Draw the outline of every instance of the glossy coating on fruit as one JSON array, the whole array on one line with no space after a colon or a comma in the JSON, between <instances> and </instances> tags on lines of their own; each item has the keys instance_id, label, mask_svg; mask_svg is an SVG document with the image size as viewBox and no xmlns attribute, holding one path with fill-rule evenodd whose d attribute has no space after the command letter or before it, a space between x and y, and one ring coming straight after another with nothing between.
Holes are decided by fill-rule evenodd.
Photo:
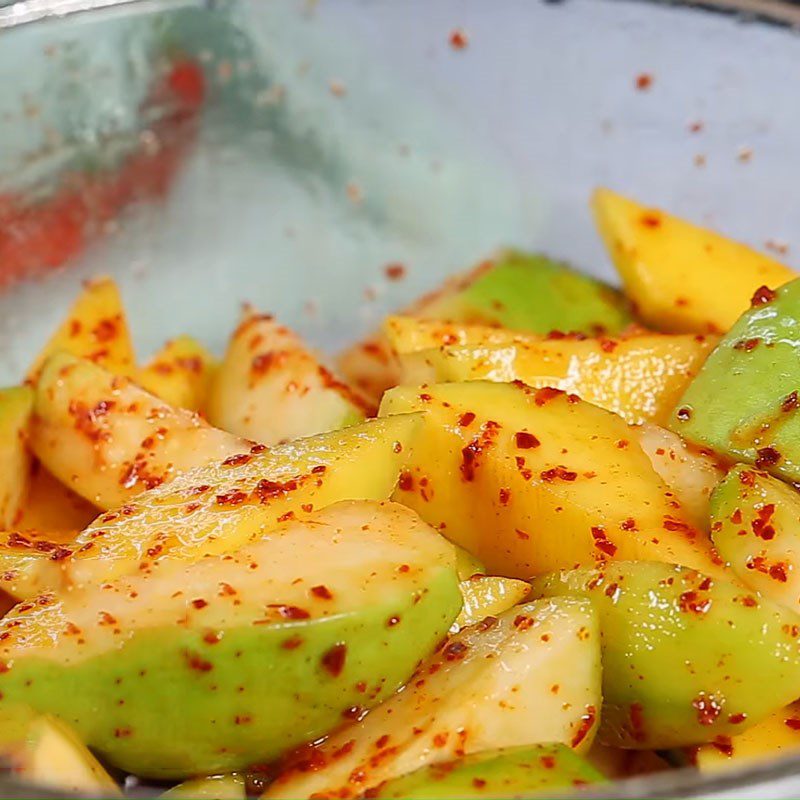
<instances>
[{"instance_id":1,"label":"glossy coating on fruit","mask_svg":"<svg viewBox=\"0 0 800 800\"><path fill-rule=\"evenodd\" d=\"M659 330L702 333L727 331L747 308L754 292L764 284L774 288L797 276L786 266L731 239L654 208L650 208L607 189L598 189L593 196L592 205L598 230L631 298L643 320Z\"/></svg>"},{"instance_id":2,"label":"glossy coating on fruit","mask_svg":"<svg viewBox=\"0 0 800 800\"><path fill-rule=\"evenodd\" d=\"M404 382L412 383L481 380L508 382L519 380L533 387L552 386L578 395L585 400L618 414L632 424L648 421L666 422L676 402L699 369L716 342L714 337L652 334L625 338L577 339L546 339L504 345L478 344L466 346L450 346L421 351L401 356L404 372Z\"/></svg>"},{"instance_id":3,"label":"glossy coating on fruit","mask_svg":"<svg viewBox=\"0 0 800 800\"><path fill-rule=\"evenodd\" d=\"M217 359L201 344L190 336L180 336L165 343L149 362L136 373L135 381L143 388L158 397L174 408L181 408L193 411L200 411L205 407L212 378L217 368Z\"/></svg>"},{"instance_id":4,"label":"glossy coating on fruit","mask_svg":"<svg viewBox=\"0 0 800 800\"><path fill-rule=\"evenodd\" d=\"M236 774L228 774L192 779L184 782L163 793L160 797L175 800L246 800L246 784L243 776Z\"/></svg>"},{"instance_id":5,"label":"glossy coating on fruit","mask_svg":"<svg viewBox=\"0 0 800 800\"><path fill-rule=\"evenodd\" d=\"M65 564L72 551L72 544L78 531L55 531L45 532L33 530L24 532L4 531L0 532L0 588L14 598L20 600L32 599L43 593L60 590L68 585Z\"/></svg>"},{"instance_id":6,"label":"glossy coating on fruit","mask_svg":"<svg viewBox=\"0 0 800 800\"><path fill-rule=\"evenodd\" d=\"M609 558L659 560L684 564L709 571L719 571L708 536L694 529L683 516L677 499L660 478L636 441L637 432L618 416L559 391L550 389L533 390L526 386L475 381L461 384L441 384L419 388L401 387L386 392L380 414L425 410L425 416L394 497L412 508L446 536L482 560L490 574L526 579L531 575Z\"/></svg>"},{"instance_id":7,"label":"glossy coating on fruit","mask_svg":"<svg viewBox=\"0 0 800 800\"><path fill-rule=\"evenodd\" d=\"M317 746L303 748L287 758L275 782L266 790L265 798L329 797L356 798L384 782L432 764L493 748L560 741L583 753L590 747L597 728L600 698L600 641L596 618L586 600L560 598L526 604L459 632L422 665L405 689L352 725L348 726Z\"/></svg>"},{"instance_id":8,"label":"glossy coating on fruit","mask_svg":"<svg viewBox=\"0 0 800 800\"><path fill-rule=\"evenodd\" d=\"M29 380L36 381L46 361L55 354L61 352L89 360L119 375L132 375L135 369L135 355L126 315L118 287L111 277L102 277L85 283L81 293L74 302L65 318L37 356L27 374Z\"/></svg>"},{"instance_id":9,"label":"glossy coating on fruit","mask_svg":"<svg viewBox=\"0 0 800 800\"><path fill-rule=\"evenodd\" d=\"M322 365L297 334L268 315L250 315L243 320L232 335L227 351L213 382L208 404L209 419L212 424L242 436L270 445L343 427L363 420L367 411L371 411L360 397Z\"/></svg>"},{"instance_id":10,"label":"glossy coating on fruit","mask_svg":"<svg viewBox=\"0 0 800 800\"><path fill-rule=\"evenodd\" d=\"M411 512L395 504L358 501L333 505L307 522L288 523L233 555L210 557L190 566L178 563L151 576L146 573L19 605L1 623L0 709L21 702L70 722L84 741L114 765L142 776L179 779L207 772L226 772L276 758L287 749L314 739L392 694L443 638L461 606L452 547Z\"/></svg>"},{"instance_id":11,"label":"glossy coating on fruit","mask_svg":"<svg viewBox=\"0 0 800 800\"><path fill-rule=\"evenodd\" d=\"M800 674L800 617L764 598L723 580L712 579L694 571L665 564L638 562L618 562L593 570L574 570L533 579L532 593L547 596L584 596L591 600L599 616L603 642L603 722L600 737L603 743L632 748L665 748L712 741L719 735L732 735L763 719L795 698Z\"/></svg>"},{"instance_id":12,"label":"glossy coating on fruit","mask_svg":"<svg viewBox=\"0 0 800 800\"><path fill-rule=\"evenodd\" d=\"M169 483L146 492L124 506L102 515L76 538L68 574L78 586L148 569L165 560L193 561L206 555L233 551L287 519L301 519L332 503L352 499L388 500L408 453L410 439L420 422L419 415L407 415L383 420L372 420L345 430L318 435L269 449L248 447L223 462L217 461L181 475Z\"/></svg>"},{"instance_id":13,"label":"glossy coating on fruit","mask_svg":"<svg viewBox=\"0 0 800 800\"><path fill-rule=\"evenodd\" d=\"M764 472L745 465L736 465L714 491L711 503L711 535L720 553L730 564L732 569L746 585L796 612L800 612L800 494L790 486Z\"/></svg>"},{"instance_id":14,"label":"glossy coating on fruit","mask_svg":"<svg viewBox=\"0 0 800 800\"><path fill-rule=\"evenodd\" d=\"M670 428L690 442L709 448L731 460L750 463L790 481L800 480L800 349L800 280L795 280L774 292L767 290L755 298L755 305L740 318L707 360L700 372L677 403L670 421Z\"/></svg>"},{"instance_id":15,"label":"glossy coating on fruit","mask_svg":"<svg viewBox=\"0 0 800 800\"><path fill-rule=\"evenodd\" d=\"M530 796L543 791L567 790L604 781L602 775L570 748L562 744L544 744L487 751L451 761L437 763L386 783L372 796L380 798L393 798L411 800L459 800L467 798L498 798Z\"/></svg>"},{"instance_id":16,"label":"glossy coating on fruit","mask_svg":"<svg viewBox=\"0 0 800 800\"><path fill-rule=\"evenodd\" d=\"M496 616L507 611L527 598L530 590L530 585L523 581L495 576L474 575L460 581L460 585L463 601L463 605L456 622L459 628L478 623L489 616Z\"/></svg>"},{"instance_id":17,"label":"glossy coating on fruit","mask_svg":"<svg viewBox=\"0 0 800 800\"><path fill-rule=\"evenodd\" d=\"M209 425L196 414L182 409L173 409L126 378L114 375L88 361L59 352L45 363L37 387L30 444L37 457L58 479L100 508L106 509L121 505L147 489L156 487L191 468L249 450L251 443Z\"/></svg>"}]
</instances>

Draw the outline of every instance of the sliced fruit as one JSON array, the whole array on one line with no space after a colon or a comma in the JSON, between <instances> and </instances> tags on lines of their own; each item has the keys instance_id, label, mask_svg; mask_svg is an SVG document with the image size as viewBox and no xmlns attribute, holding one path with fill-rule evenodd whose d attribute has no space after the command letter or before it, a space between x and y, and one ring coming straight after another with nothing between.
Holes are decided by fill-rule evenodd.
<instances>
[{"instance_id":1,"label":"sliced fruit","mask_svg":"<svg viewBox=\"0 0 800 800\"><path fill-rule=\"evenodd\" d=\"M645 423L638 428L637 441L649 458L653 467L677 498L685 515L698 529L709 531L710 498L714 489L725 474L725 470L711 452L692 447L671 431L650 423Z\"/></svg>"},{"instance_id":2,"label":"sliced fruit","mask_svg":"<svg viewBox=\"0 0 800 800\"><path fill-rule=\"evenodd\" d=\"M14 526L20 531L33 530L44 531L74 536L91 522L100 513L96 507L65 486L38 462L34 460L31 466L28 490Z\"/></svg>"},{"instance_id":3,"label":"sliced fruit","mask_svg":"<svg viewBox=\"0 0 800 800\"><path fill-rule=\"evenodd\" d=\"M456 552L456 567L460 581L464 581L475 575L485 575L486 571L485 566L476 558L470 553L463 548L453 545Z\"/></svg>"},{"instance_id":4,"label":"sliced fruit","mask_svg":"<svg viewBox=\"0 0 800 800\"><path fill-rule=\"evenodd\" d=\"M119 375L132 375L135 369L135 356L126 316L117 284L110 277L104 277L85 283L82 292L75 301L67 316L36 358L27 375L28 380L35 382L46 361L54 354L63 351L76 357L85 358Z\"/></svg>"},{"instance_id":5,"label":"sliced fruit","mask_svg":"<svg viewBox=\"0 0 800 800\"><path fill-rule=\"evenodd\" d=\"M521 342L531 341L533 337L529 334L494 326L437 320L426 320L411 316L395 315L386 318L383 329L393 351L400 355L443 347L464 346L506 346Z\"/></svg>"},{"instance_id":6,"label":"sliced fruit","mask_svg":"<svg viewBox=\"0 0 800 800\"><path fill-rule=\"evenodd\" d=\"M694 748L689 754L689 761L697 766L703 773L744 766L776 759L800 751L800 703L796 702L779 710L758 724L737 735L717 737L713 742Z\"/></svg>"},{"instance_id":7,"label":"sliced fruit","mask_svg":"<svg viewBox=\"0 0 800 800\"><path fill-rule=\"evenodd\" d=\"M193 467L247 451L251 443L210 426L194 413L180 409L174 409L125 378L117 376L87 361L60 352L44 365L36 392L31 445L38 459L62 482L102 510L122 505L146 489L152 488Z\"/></svg>"},{"instance_id":8,"label":"sliced fruit","mask_svg":"<svg viewBox=\"0 0 800 800\"><path fill-rule=\"evenodd\" d=\"M532 594L546 596L583 596L591 600L599 616L603 646L603 721L599 740L606 744L636 749L668 748L714 741L717 736L732 735L760 721L795 698L800 677L800 617L769 600L723 580L713 579L687 568L647 562L617 562L596 569L566 571L533 580Z\"/></svg>"},{"instance_id":9,"label":"sliced fruit","mask_svg":"<svg viewBox=\"0 0 800 800\"><path fill-rule=\"evenodd\" d=\"M191 337L182 336L165 343L162 349L142 368L136 374L136 382L147 391L158 397L173 407L199 412L207 400L212 377L216 368L216 359L205 347Z\"/></svg>"},{"instance_id":10,"label":"sliced fruit","mask_svg":"<svg viewBox=\"0 0 800 800\"><path fill-rule=\"evenodd\" d=\"M50 531L46 532L33 530L21 532L8 531L0 532L0 589L17 600L33 599L42 593L59 590L65 582L65 561L72 553L72 543L77 532Z\"/></svg>"},{"instance_id":11,"label":"sliced fruit","mask_svg":"<svg viewBox=\"0 0 800 800\"><path fill-rule=\"evenodd\" d=\"M233 334L226 354L213 383L208 403L208 414L211 424L268 445L343 427L363 420L369 410L358 396L320 363L296 334L267 314L247 317Z\"/></svg>"},{"instance_id":12,"label":"sliced fruit","mask_svg":"<svg viewBox=\"0 0 800 800\"><path fill-rule=\"evenodd\" d=\"M14 387L0 390L0 527L7 528L17 524L27 490L30 470L30 457L27 445L34 397L33 392L29 387Z\"/></svg>"},{"instance_id":13,"label":"sliced fruit","mask_svg":"<svg viewBox=\"0 0 800 800\"><path fill-rule=\"evenodd\" d=\"M501 614L526 599L530 591L530 585L523 581L501 577L476 574L460 581L460 585L463 601L462 609L455 623L460 628L475 624L488 617Z\"/></svg>"},{"instance_id":14,"label":"sliced fruit","mask_svg":"<svg viewBox=\"0 0 800 800\"><path fill-rule=\"evenodd\" d=\"M730 459L750 463L791 481L800 481L800 360L798 356L800 337L800 280L795 280L775 292L765 288L754 297L754 306L743 315L708 358L700 372L677 403L670 422L670 428L687 440L702 447L707 447Z\"/></svg>"},{"instance_id":15,"label":"sliced fruit","mask_svg":"<svg viewBox=\"0 0 800 800\"><path fill-rule=\"evenodd\" d=\"M599 189L593 194L592 205L597 226L605 245L641 318L660 330L703 333L727 331L748 307L754 292L763 284L775 288L797 276L786 266L735 241L654 208L649 208L607 189Z\"/></svg>"},{"instance_id":16,"label":"sliced fruit","mask_svg":"<svg viewBox=\"0 0 800 800\"><path fill-rule=\"evenodd\" d=\"M246 788L244 776L236 774L210 776L188 780L164 792L161 797L176 800L246 800Z\"/></svg>"},{"instance_id":17,"label":"sliced fruit","mask_svg":"<svg viewBox=\"0 0 800 800\"><path fill-rule=\"evenodd\" d=\"M526 578L530 575L608 558L662 560L714 571L721 569L708 537L692 528L682 514L678 502L654 470L636 440L636 431L616 415L554 389L531 390L524 385L473 382L416 388L401 387L388 391L381 406L381 415L418 410L427 412L398 484L395 498L412 508L447 537L482 560L490 574Z\"/></svg>"},{"instance_id":18,"label":"sliced fruit","mask_svg":"<svg viewBox=\"0 0 800 800\"><path fill-rule=\"evenodd\" d=\"M460 800L464 798L490 797L494 798L527 796L542 791L564 790L604 781L603 776L570 748L562 744L544 744L486 751L450 761L440 762L387 782L370 796L381 798L403 798L407 800Z\"/></svg>"},{"instance_id":19,"label":"sliced fruit","mask_svg":"<svg viewBox=\"0 0 800 800\"><path fill-rule=\"evenodd\" d=\"M540 254L528 254L516 251L505 251L493 262L490 268L483 271L460 290L442 295L426 304L420 315L425 318L491 324L511 329L536 333L547 333L551 331L576 331L595 334L599 332L613 333L622 329L632 320L621 295L595 279L574 271L567 265Z\"/></svg>"},{"instance_id":20,"label":"sliced fruit","mask_svg":"<svg viewBox=\"0 0 800 800\"><path fill-rule=\"evenodd\" d=\"M384 420L374 420L337 432L322 434L267 450L258 444L226 459L180 475L167 484L146 492L124 506L101 516L75 539L75 554L68 567L71 580L77 584L100 582L122 574L151 569L162 560L196 560L206 555L230 552L274 527L283 519L308 517L312 512L338 501L352 499L387 500L394 489L412 437L420 422L419 415L406 415Z\"/></svg>"},{"instance_id":21,"label":"sliced fruit","mask_svg":"<svg viewBox=\"0 0 800 800\"><path fill-rule=\"evenodd\" d=\"M321 744L304 747L291 757L263 797L357 797L386 781L427 766L489 749L552 742L566 743L581 752L590 746L595 731L600 699L599 637L594 616L587 602L566 598L531 603L461 631L420 667L405 689L352 725L345 727Z\"/></svg>"},{"instance_id":22,"label":"sliced fruit","mask_svg":"<svg viewBox=\"0 0 800 800\"><path fill-rule=\"evenodd\" d=\"M452 277L438 290L420 299L403 313L422 319L485 324L543 334L553 331L579 331L594 334L601 332L616 333L632 321L623 296L593 278L576 272L567 266L543 256L507 251L494 260L484 262L465 274ZM379 332L352 346L341 355L338 363L344 375L377 402L384 390L399 383L401 374L392 349L385 335Z\"/></svg>"},{"instance_id":23,"label":"sliced fruit","mask_svg":"<svg viewBox=\"0 0 800 800\"><path fill-rule=\"evenodd\" d=\"M711 535L721 555L746 585L796 612L800 612L800 496L797 491L766 473L746 465L736 465L719 485L711 497Z\"/></svg>"},{"instance_id":24,"label":"sliced fruit","mask_svg":"<svg viewBox=\"0 0 800 800\"><path fill-rule=\"evenodd\" d=\"M585 400L618 414L632 424L645 421L666 422L676 402L697 372L716 342L713 337L656 335L623 338L534 340L507 345L475 345L463 347L442 347L401 356L405 382L436 382L482 380L509 382L519 380L534 387L552 386L578 395Z\"/></svg>"},{"instance_id":25,"label":"sliced fruit","mask_svg":"<svg viewBox=\"0 0 800 800\"><path fill-rule=\"evenodd\" d=\"M6 669L0 676L0 710L18 701L71 722L82 739L112 764L141 776L179 779L205 772L225 772L272 760L286 750L323 735L347 718L390 697L444 636L461 605L452 547L407 509L395 504L360 501L333 505L306 522L288 522L239 551L154 573L144 573L19 605L0 622L0 657Z\"/></svg>"},{"instance_id":26,"label":"sliced fruit","mask_svg":"<svg viewBox=\"0 0 800 800\"><path fill-rule=\"evenodd\" d=\"M120 797L122 792L97 760L69 727L61 721L49 715L38 715L23 706L6 706L0 714L0 758L16 778L37 787L72 793L84 797Z\"/></svg>"}]
</instances>

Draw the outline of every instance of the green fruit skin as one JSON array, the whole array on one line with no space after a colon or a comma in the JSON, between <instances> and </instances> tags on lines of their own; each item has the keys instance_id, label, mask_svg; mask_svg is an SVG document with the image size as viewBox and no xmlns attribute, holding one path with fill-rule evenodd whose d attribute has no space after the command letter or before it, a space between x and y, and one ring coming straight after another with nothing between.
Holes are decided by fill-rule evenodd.
<instances>
[{"instance_id":1,"label":"green fruit skin","mask_svg":"<svg viewBox=\"0 0 800 800\"><path fill-rule=\"evenodd\" d=\"M573 332L596 333L601 330L608 333L617 332L633 321L621 295L597 280L574 271L565 264L554 261L543 255L507 251L492 268L456 294L444 297L425 308L425 317L495 324L515 330L545 334L555 330Z\"/></svg>"},{"instance_id":2,"label":"green fruit skin","mask_svg":"<svg viewBox=\"0 0 800 800\"><path fill-rule=\"evenodd\" d=\"M417 603L411 593L404 600L316 620L228 628L216 643L206 642L208 631L176 627L143 629L119 648L69 665L48 659L17 657L0 676L0 715L7 705L23 702L36 710L52 713L71 724L86 743L115 766L144 777L180 779L194 775L234 771L248 765L273 760L288 749L314 739L343 723L347 709L372 707L393 693L413 672L420 660L430 654L446 633L462 606L457 577L453 569L436 570ZM346 658L340 675L322 666L322 658L337 644L346 645ZM285 642L299 636L303 643L289 650ZM397 625L386 624L393 616L401 619Z\"/></svg>"},{"instance_id":3,"label":"green fruit skin","mask_svg":"<svg viewBox=\"0 0 800 800\"><path fill-rule=\"evenodd\" d=\"M590 598L600 618L603 655L603 708L600 741L605 744L636 749L676 747L704 743L720 735L735 735L796 698L800 684L800 617L766 599L721 580L712 580L693 570L654 562L614 562L601 568L566 571L533 579L532 596L580 595Z\"/></svg>"},{"instance_id":4,"label":"green fruit skin","mask_svg":"<svg viewBox=\"0 0 800 800\"><path fill-rule=\"evenodd\" d=\"M800 610L800 494L782 481L747 465L735 465L710 495L711 535L720 555L730 564L731 568L746 585L796 612Z\"/></svg>"},{"instance_id":5,"label":"green fruit skin","mask_svg":"<svg viewBox=\"0 0 800 800\"><path fill-rule=\"evenodd\" d=\"M800 390L800 280L795 280L778 289L773 301L753 307L741 317L712 353L673 411L669 427L690 442L707 447L731 459L761 466L771 473L793 481L800 481L800 413L791 399L784 405L793 392Z\"/></svg>"},{"instance_id":6,"label":"green fruit skin","mask_svg":"<svg viewBox=\"0 0 800 800\"><path fill-rule=\"evenodd\" d=\"M373 796L380 798L394 798L410 800L455 800L473 798L495 798L527 796L538 791L573 788L580 785L604 782L604 777L566 745L556 743L485 751L456 760L438 763L385 783Z\"/></svg>"}]
</instances>

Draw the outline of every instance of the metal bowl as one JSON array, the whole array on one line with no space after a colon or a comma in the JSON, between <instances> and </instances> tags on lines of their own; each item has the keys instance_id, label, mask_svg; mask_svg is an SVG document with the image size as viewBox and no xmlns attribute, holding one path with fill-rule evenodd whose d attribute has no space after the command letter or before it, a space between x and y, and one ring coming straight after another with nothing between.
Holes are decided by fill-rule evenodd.
<instances>
[{"instance_id":1,"label":"metal bowl","mask_svg":"<svg viewBox=\"0 0 800 800\"><path fill-rule=\"evenodd\" d=\"M544 249L604 278L612 275L588 215L587 198L594 185L606 184L709 224L791 261L797 246L800 104L797 100L800 6L767 0L710 0L702 4L591 0L556 2L460 0L324 0L29 0L0 6L0 296L0 379L16 382L84 277L112 273L123 286L140 352L152 352L165 337L191 331L220 349L243 300L277 312L316 344L332 351L372 327L383 314L502 245ZM625 782L587 797L793 797L800 793L800 756L733 773L704 778L689 770ZM10 783L0 783L2 797L43 796ZM399 263L405 266L403 281L386 266Z\"/></svg>"}]
</instances>

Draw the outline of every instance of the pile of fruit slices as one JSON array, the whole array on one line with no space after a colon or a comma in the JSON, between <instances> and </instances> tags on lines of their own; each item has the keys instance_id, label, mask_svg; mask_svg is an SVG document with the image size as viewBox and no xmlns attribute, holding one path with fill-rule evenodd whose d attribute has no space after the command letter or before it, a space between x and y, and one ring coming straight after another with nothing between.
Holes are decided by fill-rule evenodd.
<instances>
[{"instance_id":1,"label":"pile of fruit slices","mask_svg":"<svg viewBox=\"0 0 800 800\"><path fill-rule=\"evenodd\" d=\"M0 580L6 609L0 621L0 755L14 774L33 782L104 797L121 792L113 775L133 774L177 797L453 798L531 795L687 764L708 770L800 747L800 502L795 483L800 480L800 282L788 268L720 236L602 189L593 198L598 225L626 288L623 294L542 256L508 252L454 279L339 357L337 373L275 318L246 310L221 363L191 337L172 340L145 366L137 365L118 289L108 278L89 283L21 384L0 392Z\"/></svg>"}]
</instances>

